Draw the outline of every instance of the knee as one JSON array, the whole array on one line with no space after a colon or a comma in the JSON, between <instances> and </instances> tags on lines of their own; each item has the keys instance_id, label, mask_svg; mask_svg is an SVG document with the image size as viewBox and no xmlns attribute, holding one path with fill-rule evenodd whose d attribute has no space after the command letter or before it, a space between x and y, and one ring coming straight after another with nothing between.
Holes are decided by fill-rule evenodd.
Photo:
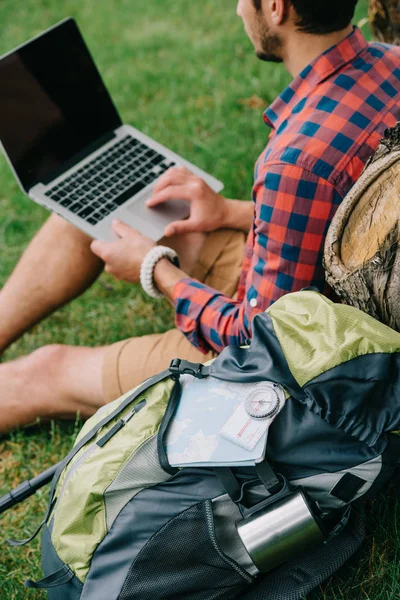
<instances>
[{"instance_id":1,"label":"knee","mask_svg":"<svg viewBox=\"0 0 400 600\"><path fill-rule=\"evenodd\" d=\"M69 347L61 344L54 344L46 346L37 349L25 358L25 366L27 370L31 370L35 373L41 373L45 371L50 374L50 373L54 374L58 371L61 371L67 360L69 352Z\"/></svg>"}]
</instances>

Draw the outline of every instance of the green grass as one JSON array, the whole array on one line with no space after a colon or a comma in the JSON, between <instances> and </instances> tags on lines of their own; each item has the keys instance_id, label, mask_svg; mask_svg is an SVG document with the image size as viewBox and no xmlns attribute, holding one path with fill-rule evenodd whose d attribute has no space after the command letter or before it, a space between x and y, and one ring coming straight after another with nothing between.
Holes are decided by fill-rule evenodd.
<instances>
[{"instance_id":1,"label":"green grass","mask_svg":"<svg viewBox=\"0 0 400 600\"><path fill-rule=\"evenodd\" d=\"M289 78L282 67L258 62L235 14L234 0L149 0L142 2L115 0L111 3L100 0L65 0L57 3L49 0L0 0L1 54L68 15L76 17L124 121L131 123L224 181L226 196L250 198L254 161L266 143L268 132L261 118L261 110L245 100L257 96L267 105L287 86ZM86 294L29 332L6 353L5 360L17 357L46 344L58 342L83 345L107 344L134 335L164 331L174 323L167 304L155 305L148 301L138 288L102 276ZM368 539L359 555L342 571L313 595L312 599L347 600L367 599L386 600L400 597L396 492L394 487L390 493L377 499L369 508ZM28 477L37 474L62 458L71 446L80 423L42 426L0 438L0 495ZM29 592L21 586L26 577L40 578L39 541L21 549L9 548L4 541L9 537L26 538L41 520L46 504L46 489L34 498L2 517L0 539L2 550L0 561L1 599L44 598L41 592ZM0 156L0 286L4 283L30 238L47 217L46 212L24 197L17 186L4 160ZM367 3L363 0L359 6L357 20L365 16Z\"/></svg>"}]
</instances>

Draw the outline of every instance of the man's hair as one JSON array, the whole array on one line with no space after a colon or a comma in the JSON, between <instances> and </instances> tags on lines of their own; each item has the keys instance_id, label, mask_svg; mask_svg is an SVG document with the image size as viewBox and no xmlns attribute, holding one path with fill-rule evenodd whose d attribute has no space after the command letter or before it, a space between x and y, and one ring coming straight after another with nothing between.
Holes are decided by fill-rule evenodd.
<instances>
[{"instance_id":1,"label":"man's hair","mask_svg":"<svg viewBox=\"0 0 400 600\"><path fill-rule=\"evenodd\" d=\"M351 22L354 16L355 8L358 0L284 0L293 5L298 17L296 23L300 30L307 33L316 34L325 34L339 31L346 28ZM253 0L255 6L257 10L261 10L262 4L262 0Z\"/></svg>"}]
</instances>

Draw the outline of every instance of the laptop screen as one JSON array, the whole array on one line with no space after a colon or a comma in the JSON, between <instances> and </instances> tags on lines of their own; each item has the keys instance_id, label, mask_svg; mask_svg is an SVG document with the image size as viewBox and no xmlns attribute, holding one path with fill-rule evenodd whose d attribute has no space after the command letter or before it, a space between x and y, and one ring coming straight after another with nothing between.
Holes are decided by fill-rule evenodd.
<instances>
[{"instance_id":1,"label":"laptop screen","mask_svg":"<svg viewBox=\"0 0 400 600\"><path fill-rule=\"evenodd\" d=\"M25 190L55 174L76 155L101 137L121 125L121 120L96 68L74 20L69 19L0 59L0 139L13 166Z\"/></svg>"}]
</instances>

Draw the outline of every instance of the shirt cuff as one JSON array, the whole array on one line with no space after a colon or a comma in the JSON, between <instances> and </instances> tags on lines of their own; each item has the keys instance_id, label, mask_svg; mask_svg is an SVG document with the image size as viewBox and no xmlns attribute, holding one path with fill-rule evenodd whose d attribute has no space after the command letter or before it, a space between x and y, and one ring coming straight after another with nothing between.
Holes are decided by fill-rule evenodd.
<instances>
[{"instance_id":1,"label":"shirt cuff","mask_svg":"<svg viewBox=\"0 0 400 600\"><path fill-rule=\"evenodd\" d=\"M200 320L202 312L206 303L214 296L216 292L212 295L207 291L207 286L192 278L188 277L178 281L174 287L173 294L173 299L175 306L175 325L187 338L191 343L195 347L206 355L212 348L201 335Z\"/></svg>"}]
</instances>

